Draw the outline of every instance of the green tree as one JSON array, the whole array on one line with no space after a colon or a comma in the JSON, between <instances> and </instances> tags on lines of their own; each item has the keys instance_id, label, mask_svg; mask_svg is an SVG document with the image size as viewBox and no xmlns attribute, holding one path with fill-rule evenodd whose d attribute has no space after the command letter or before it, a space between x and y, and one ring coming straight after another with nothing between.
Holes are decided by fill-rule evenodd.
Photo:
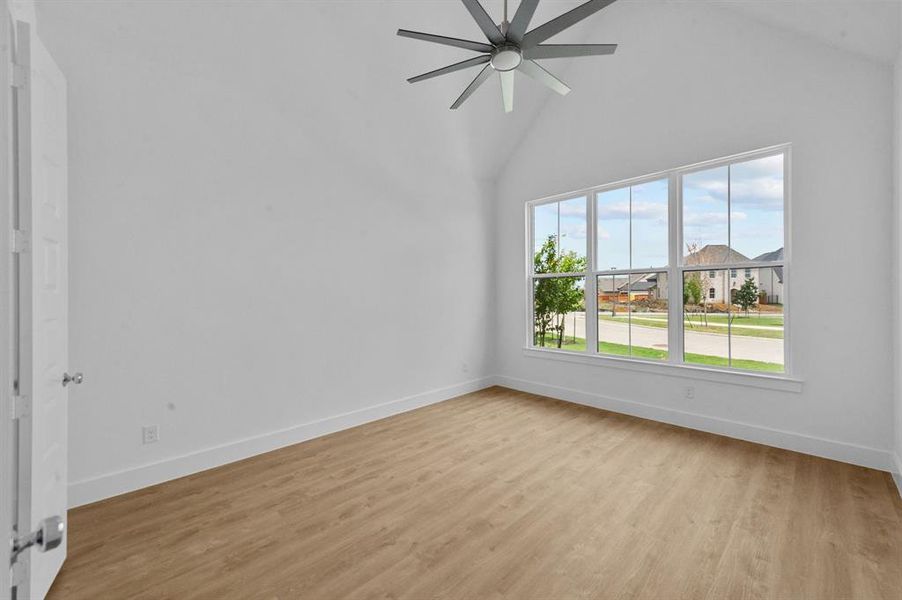
<instances>
[{"instance_id":1,"label":"green tree","mask_svg":"<svg viewBox=\"0 0 902 600\"><path fill-rule=\"evenodd\" d=\"M691 305L697 306L702 300L703 295L700 281L697 273L692 273L684 279L683 292L683 305L684 317L688 322L690 327L693 326L689 311L687 307Z\"/></svg>"},{"instance_id":2,"label":"green tree","mask_svg":"<svg viewBox=\"0 0 902 600\"><path fill-rule=\"evenodd\" d=\"M550 340L560 349L563 343L565 328L564 321L566 314L583 308L584 291L579 287L579 279L571 277L537 279L534 285L534 344L544 347ZM550 235L534 256L535 273L563 273L584 271L586 267L586 258L577 256L576 252L557 253L556 248L556 236Z\"/></svg>"},{"instance_id":3,"label":"green tree","mask_svg":"<svg viewBox=\"0 0 902 600\"><path fill-rule=\"evenodd\" d=\"M684 305L697 305L701 303L702 297L702 291L700 282L697 274L693 273L684 281L683 299Z\"/></svg>"},{"instance_id":4,"label":"green tree","mask_svg":"<svg viewBox=\"0 0 902 600\"><path fill-rule=\"evenodd\" d=\"M748 317L750 307L755 305L758 301L758 287L755 282L754 278L746 278L744 282L734 295L734 302L740 306L746 313Z\"/></svg>"}]
</instances>

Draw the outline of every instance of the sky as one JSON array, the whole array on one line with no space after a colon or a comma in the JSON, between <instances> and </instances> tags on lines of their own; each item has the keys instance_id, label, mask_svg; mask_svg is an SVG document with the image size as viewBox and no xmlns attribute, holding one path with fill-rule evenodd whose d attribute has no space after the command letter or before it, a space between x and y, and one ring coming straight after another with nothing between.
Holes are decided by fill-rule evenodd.
<instances>
[{"instance_id":1,"label":"sky","mask_svg":"<svg viewBox=\"0 0 902 600\"><path fill-rule=\"evenodd\" d=\"M683 177L683 210L684 244L697 244L699 248L709 244L727 244L750 259L783 246L783 155L777 155L688 174ZM597 269L601 271L612 269L642 269L668 266L668 183L667 178L597 194L596 216L598 220ZM536 206L534 210L534 243L537 250L549 235L556 235L560 226L561 251L572 250L585 257L587 251L586 212L587 198L583 196L564 201Z\"/></svg>"},{"instance_id":2,"label":"sky","mask_svg":"<svg viewBox=\"0 0 902 600\"><path fill-rule=\"evenodd\" d=\"M764 253L783 247L783 154L731 165L703 171L683 176L683 209L684 243L695 243L702 247L708 244L730 244L732 249L752 259ZM727 194L729 189L729 210Z\"/></svg>"}]
</instances>

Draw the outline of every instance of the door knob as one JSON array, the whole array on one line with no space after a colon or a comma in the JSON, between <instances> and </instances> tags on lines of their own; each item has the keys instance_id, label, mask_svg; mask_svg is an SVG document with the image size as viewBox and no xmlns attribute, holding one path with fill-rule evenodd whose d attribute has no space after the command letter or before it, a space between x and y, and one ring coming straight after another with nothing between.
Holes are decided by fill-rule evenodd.
<instances>
[{"instance_id":1,"label":"door knob","mask_svg":"<svg viewBox=\"0 0 902 600\"><path fill-rule=\"evenodd\" d=\"M64 373L62 380L62 384L65 388L69 383L80 384L83 382L84 378L83 373L77 371L73 376L68 373Z\"/></svg>"}]
</instances>

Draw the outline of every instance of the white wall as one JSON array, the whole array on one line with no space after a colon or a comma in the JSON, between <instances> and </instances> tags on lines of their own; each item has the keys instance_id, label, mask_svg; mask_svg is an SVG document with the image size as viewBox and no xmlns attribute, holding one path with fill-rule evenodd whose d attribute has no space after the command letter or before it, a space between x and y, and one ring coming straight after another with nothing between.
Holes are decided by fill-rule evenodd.
<instances>
[{"instance_id":1,"label":"white wall","mask_svg":"<svg viewBox=\"0 0 902 600\"><path fill-rule=\"evenodd\" d=\"M402 52L391 30L368 30L381 8L375 3L186 3L173 12L171 3L49 3L38 5L42 36L68 76L70 86L71 318L71 368L85 371L87 381L70 396L70 470L75 504L154 482L484 385L491 306L488 187L472 177L455 115L438 102L414 103L395 60ZM141 445L141 426L160 424L160 443ZM336 31L370 49L363 52L329 42ZM392 408L378 405L408 398ZM325 47L334 55L316 57Z\"/></svg>"},{"instance_id":2,"label":"white wall","mask_svg":"<svg viewBox=\"0 0 902 600\"><path fill-rule=\"evenodd\" d=\"M615 57L575 62L564 78L575 90L565 99L550 101L532 130L512 156L498 183L498 368L503 384L889 469L892 443L892 295L889 290L856 300L849 293L826 299L846 283L889 281L891 269L892 119L892 72L886 67L752 21L724 9L690 3L630 3L612 5L587 39L621 44ZM785 142L793 142L793 274L791 335L797 376L804 380L802 393L779 392L707 382L695 382L695 399L684 399L685 379L524 356L523 204L528 200Z\"/></svg>"}]
</instances>

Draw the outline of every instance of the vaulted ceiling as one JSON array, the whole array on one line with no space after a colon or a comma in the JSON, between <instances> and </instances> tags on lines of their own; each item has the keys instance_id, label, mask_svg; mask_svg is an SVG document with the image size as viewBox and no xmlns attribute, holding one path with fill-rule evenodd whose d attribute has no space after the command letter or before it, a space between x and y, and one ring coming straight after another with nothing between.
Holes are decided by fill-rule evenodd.
<instances>
[{"instance_id":1,"label":"vaulted ceiling","mask_svg":"<svg viewBox=\"0 0 902 600\"><path fill-rule=\"evenodd\" d=\"M480 31L459 1L282 1L148 2L140 0L59 2L37 1L38 30L68 74L74 93L92 77L112 76L133 64L181 78L172 93L190 96L193 79L217 80L224 94L247 94L249 112L240 118L253 118L254 100L280 111L297 112L289 122L303 136L305 123L318 127L329 121L337 143L381 144L385 153L430 152L453 168L491 181L548 102L567 102L525 77L518 77L515 112L505 116L496 80L488 82L457 112L447 108L476 74L471 69L410 86L405 78L473 56L466 51L395 37L398 27L480 40ZM901 0L802 0L787 2L753 0L696 0L750 19L877 62L891 63L899 49ZM617 21L637 0L622 0L553 39L559 43L617 43ZM546 0L540 3L533 24L540 24L581 3L569 0ZM573 58L547 65L579 94L580 82L566 80ZM503 0L483 0L488 12L500 21ZM143 93L140 88L122 89L123 97ZM576 60L611 61L614 56ZM518 3L511 0L511 14Z\"/></svg>"}]
</instances>

